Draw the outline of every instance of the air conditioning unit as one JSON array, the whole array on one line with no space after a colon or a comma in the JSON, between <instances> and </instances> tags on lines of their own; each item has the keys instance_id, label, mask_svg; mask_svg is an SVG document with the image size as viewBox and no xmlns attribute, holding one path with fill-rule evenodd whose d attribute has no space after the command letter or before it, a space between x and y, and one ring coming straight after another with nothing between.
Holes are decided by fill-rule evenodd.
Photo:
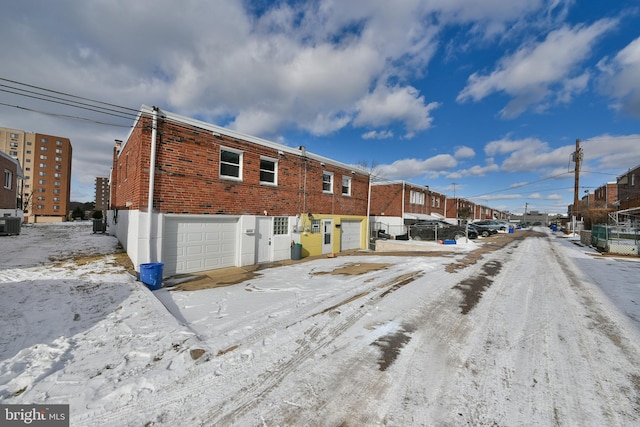
<instances>
[{"instance_id":1,"label":"air conditioning unit","mask_svg":"<svg viewBox=\"0 0 640 427\"><path fill-rule=\"evenodd\" d=\"M18 235L20 234L22 218L18 217L2 217L0 220L0 235Z\"/></svg>"}]
</instances>

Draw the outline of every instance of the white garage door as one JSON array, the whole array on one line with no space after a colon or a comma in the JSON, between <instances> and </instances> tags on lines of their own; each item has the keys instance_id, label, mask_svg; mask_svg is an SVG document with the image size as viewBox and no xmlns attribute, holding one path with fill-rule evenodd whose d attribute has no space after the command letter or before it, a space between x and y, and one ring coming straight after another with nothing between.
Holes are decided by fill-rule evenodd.
<instances>
[{"instance_id":1,"label":"white garage door","mask_svg":"<svg viewBox=\"0 0 640 427\"><path fill-rule=\"evenodd\" d=\"M358 249L361 247L361 221L344 221L344 219L341 223L341 250Z\"/></svg>"},{"instance_id":2,"label":"white garage door","mask_svg":"<svg viewBox=\"0 0 640 427\"><path fill-rule=\"evenodd\" d=\"M234 218L214 218L210 219L194 218L167 218L165 222L163 248L164 276L204 271L236 265L236 249L238 220Z\"/></svg>"}]
</instances>

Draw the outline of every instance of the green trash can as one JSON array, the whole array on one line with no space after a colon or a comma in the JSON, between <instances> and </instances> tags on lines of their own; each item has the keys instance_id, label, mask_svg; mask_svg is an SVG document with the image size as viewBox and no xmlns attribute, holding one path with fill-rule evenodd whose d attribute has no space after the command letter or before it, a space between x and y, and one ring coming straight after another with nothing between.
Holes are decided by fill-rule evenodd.
<instances>
[{"instance_id":1,"label":"green trash can","mask_svg":"<svg viewBox=\"0 0 640 427\"><path fill-rule=\"evenodd\" d=\"M302 244L298 243L296 243L291 246L291 259L294 260L301 260L302 256Z\"/></svg>"}]
</instances>

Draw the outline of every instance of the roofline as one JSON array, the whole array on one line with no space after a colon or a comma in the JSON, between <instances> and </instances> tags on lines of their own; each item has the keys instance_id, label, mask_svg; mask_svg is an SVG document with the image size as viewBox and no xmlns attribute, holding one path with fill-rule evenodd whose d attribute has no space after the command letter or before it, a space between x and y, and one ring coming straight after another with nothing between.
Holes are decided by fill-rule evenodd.
<instances>
[{"instance_id":1,"label":"roofline","mask_svg":"<svg viewBox=\"0 0 640 427\"><path fill-rule=\"evenodd\" d=\"M361 166L347 164L316 154L307 151L303 145L295 148L237 131L171 112L158 108L159 118L167 119L210 131L212 133L226 136L237 139L246 141L286 153L298 156L310 158L319 162L350 170L361 175L370 176L370 172L363 170ZM153 115L153 108L146 105L142 105L139 113L135 121L137 123L144 114ZM134 125L126 138L128 140L135 127Z\"/></svg>"}]
</instances>

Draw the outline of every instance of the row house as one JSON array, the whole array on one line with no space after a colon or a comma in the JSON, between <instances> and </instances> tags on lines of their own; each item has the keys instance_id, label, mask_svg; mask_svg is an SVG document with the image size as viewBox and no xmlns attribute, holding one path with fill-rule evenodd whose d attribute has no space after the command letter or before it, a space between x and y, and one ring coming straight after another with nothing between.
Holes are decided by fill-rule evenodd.
<instances>
[{"instance_id":1,"label":"row house","mask_svg":"<svg viewBox=\"0 0 640 427\"><path fill-rule=\"evenodd\" d=\"M305 147L294 148L147 106L142 106L132 129L125 141L116 141L110 180L109 232L116 235L136 267L141 263L163 262L165 276L288 259L293 252L292 245L302 244L301 256L320 255L367 247L369 173L306 151Z\"/></svg>"},{"instance_id":2,"label":"row house","mask_svg":"<svg viewBox=\"0 0 640 427\"><path fill-rule=\"evenodd\" d=\"M625 173L617 177L617 195L619 202L619 210L631 209L640 207L640 164Z\"/></svg>"},{"instance_id":3,"label":"row house","mask_svg":"<svg viewBox=\"0 0 640 427\"><path fill-rule=\"evenodd\" d=\"M19 185L24 176L18 160L0 150L0 171L3 172L2 185L0 188L0 217L8 216L17 217L22 217L22 212L19 200Z\"/></svg>"},{"instance_id":4,"label":"row house","mask_svg":"<svg viewBox=\"0 0 640 427\"><path fill-rule=\"evenodd\" d=\"M379 181L371 184L371 194L370 211L373 233L380 231L395 236L406 234L409 226L420 221L446 218L446 195L431 190L427 187L402 181Z\"/></svg>"}]
</instances>

